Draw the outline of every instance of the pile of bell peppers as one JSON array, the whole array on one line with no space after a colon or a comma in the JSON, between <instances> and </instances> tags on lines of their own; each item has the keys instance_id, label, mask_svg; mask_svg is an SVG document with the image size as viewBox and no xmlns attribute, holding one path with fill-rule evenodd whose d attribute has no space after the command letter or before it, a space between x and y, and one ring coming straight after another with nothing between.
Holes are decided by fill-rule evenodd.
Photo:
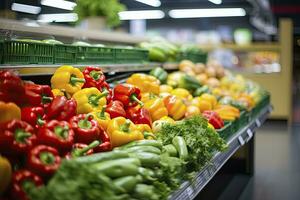
<instances>
[{"instance_id":1,"label":"pile of bell peppers","mask_svg":"<svg viewBox=\"0 0 300 200\"><path fill-rule=\"evenodd\" d=\"M219 129L224 126L223 120L233 120L239 117L239 111L235 107L227 105L220 105L216 96L210 93L210 89L207 85L202 86L191 76L173 73L171 77L163 68L154 68L149 74L134 73L124 83L116 84L112 89L107 82L103 71L97 67L87 66L82 70L69 66L61 66L55 72L51 79L51 86L36 84L32 82L24 81L12 71L0 71L0 154L8 158L16 170L13 172L11 188L7 192L10 197L20 199L28 199L26 194L31 187L37 187L46 183L55 172L63 159L71 159L75 157L90 155L99 152L109 151L116 147L126 144L132 141L146 139L156 139L155 133L159 131L161 126L166 123L174 124L175 120L179 120L195 115L201 115L206 118L211 127ZM252 102L242 95L240 99L252 106ZM178 82L175 89L172 81Z\"/></svg>"}]
</instances>

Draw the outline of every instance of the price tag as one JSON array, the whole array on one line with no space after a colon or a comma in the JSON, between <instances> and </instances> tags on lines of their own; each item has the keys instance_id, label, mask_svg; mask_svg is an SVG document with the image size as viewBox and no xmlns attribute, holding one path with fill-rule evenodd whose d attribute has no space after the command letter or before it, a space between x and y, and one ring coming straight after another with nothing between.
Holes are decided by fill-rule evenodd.
<instances>
[{"instance_id":1,"label":"price tag","mask_svg":"<svg viewBox=\"0 0 300 200\"><path fill-rule=\"evenodd\" d=\"M247 133L248 137L247 141L251 141L249 140L253 137L253 133L250 128L249 130L248 128Z\"/></svg>"},{"instance_id":2,"label":"price tag","mask_svg":"<svg viewBox=\"0 0 300 200\"><path fill-rule=\"evenodd\" d=\"M238 140L241 146L243 146L245 143L244 139L243 139L241 135L240 137L239 135Z\"/></svg>"},{"instance_id":3,"label":"price tag","mask_svg":"<svg viewBox=\"0 0 300 200\"><path fill-rule=\"evenodd\" d=\"M255 121L258 128L259 127L261 126L261 121L260 123L259 119L255 119L257 120Z\"/></svg>"}]
</instances>

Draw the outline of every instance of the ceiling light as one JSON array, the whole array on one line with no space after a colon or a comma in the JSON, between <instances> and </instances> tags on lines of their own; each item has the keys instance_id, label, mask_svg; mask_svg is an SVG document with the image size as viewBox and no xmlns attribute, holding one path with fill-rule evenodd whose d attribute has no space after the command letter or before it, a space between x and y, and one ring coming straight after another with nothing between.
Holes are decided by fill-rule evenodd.
<instances>
[{"instance_id":1,"label":"ceiling light","mask_svg":"<svg viewBox=\"0 0 300 200\"><path fill-rule=\"evenodd\" d=\"M36 14L40 13L41 9L41 7L29 5L16 3L13 3L11 7L11 10L19 12L27 13L32 14Z\"/></svg>"},{"instance_id":2,"label":"ceiling light","mask_svg":"<svg viewBox=\"0 0 300 200\"><path fill-rule=\"evenodd\" d=\"M178 9L170 10L169 13L168 13L171 18L195 18L214 17L227 17L244 16L246 15L246 11L242 8L216 8L214 9Z\"/></svg>"},{"instance_id":3,"label":"ceiling light","mask_svg":"<svg viewBox=\"0 0 300 200\"><path fill-rule=\"evenodd\" d=\"M138 11L125 11L119 12L119 16L121 20L128 20L145 19L159 19L164 18L165 15L163 11L159 10L142 10Z\"/></svg>"},{"instance_id":4,"label":"ceiling light","mask_svg":"<svg viewBox=\"0 0 300 200\"><path fill-rule=\"evenodd\" d=\"M38 16L38 20L36 21L41 22L73 22L78 20L78 17L76 13L64 13L60 14L42 14Z\"/></svg>"},{"instance_id":5,"label":"ceiling light","mask_svg":"<svg viewBox=\"0 0 300 200\"><path fill-rule=\"evenodd\" d=\"M207 0L210 1L212 3L217 4L221 4L222 2L222 0Z\"/></svg>"},{"instance_id":6,"label":"ceiling light","mask_svg":"<svg viewBox=\"0 0 300 200\"><path fill-rule=\"evenodd\" d=\"M160 0L134 0L141 3L146 4L150 6L157 7L159 7L161 4Z\"/></svg>"},{"instance_id":7,"label":"ceiling light","mask_svg":"<svg viewBox=\"0 0 300 200\"><path fill-rule=\"evenodd\" d=\"M76 5L76 3L68 1L62 0L42 0L41 3L42 5L52 7L68 10L73 10Z\"/></svg>"}]
</instances>

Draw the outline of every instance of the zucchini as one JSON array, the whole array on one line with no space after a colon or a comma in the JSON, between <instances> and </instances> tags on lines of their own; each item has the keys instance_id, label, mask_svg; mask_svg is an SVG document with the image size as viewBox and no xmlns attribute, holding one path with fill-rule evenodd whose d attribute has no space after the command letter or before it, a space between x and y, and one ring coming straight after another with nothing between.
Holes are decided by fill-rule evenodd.
<instances>
[{"instance_id":1,"label":"zucchini","mask_svg":"<svg viewBox=\"0 0 300 200\"><path fill-rule=\"evenodd\" d=\"M177 157L178 153L174 145L170 144L163 146L163 152L169 153L168 154L168 155L173 157Z\"/></svg>"},{"instance_id":2,"label":"zucchini","mask_svg":"<svg viewBox=\"0 0 300 200\"><path fill-rule=\"evenodd\" d=\"M117 159L124 158L128 158L129 156L127 152L118 150L114 150L109 152L98 153L82 157L79 157L75 159L72 159L76 162L85 163L96 163L104 161Z\"/></svg>"},{"instance_id":3,"label":"zucchini","mask_svg":"<svg viewBox=\"0 0 300 200\"><path fill-rule=\"evenodd\" d=\"M120 159L108 161L103 161L105 162L98 163L91 165L97 172L102 173L107 176L113 178L121 177L124 176L137 175L138 173L138 168L141 164L141 162L136 158L126 158L124 159Z\"/></svg>"},{"instance_id":4,"label":"zucchini","mask_svg":"<svg viewBox=\"0 0 300 200\"><path fill-rule=\"evenodd\" d=\"M143 152L136 152L134 153L130 153L130 157L139 159L141 163L141 167L142 166L147 168L148 167L150 168L158 166L161 159L160 160L160 155L158 155L153 153Z\"/></svg>"},{"instance_id":5,"label":"zucchini","mask_svg":"<svg viewBox=\"0 0 300 200\"><path fill-rule=\"evenodd\" d=\"M179 155L179 158L185 161L186 160L188 159L188 151L186 143L183 137L179 136L175 136L172 141L173 144L177 150Z\"/></svg>"},{"instance_id":6,"label":"zucchini","mask_svg":"<svg viewBox=\"0 0 300 200\"><path fill-rule=\"evenodd\" d=\"M122 189L123 191L123 193L129 193L134 190L135 186L139 183L142 182L142 177L138 175L139 176L126 176L118 178L113 180L113 184L118 187Z\"/></svg>"},{"instance_id":7,"label":"zucchini","mask_svg":"<svg viewBox=\"0 0 300 200\"><path fill-rule=\"evenodd\" d=\"M161 150L159 148L152 146L132 146L134 147L129 147L125 149L124 150L130 153L139 152L145 152L152 153L160 155L161 154Z\"/></svg>"},{"instance_id":8,"label":"zucchini","mask_svg":"<svg viewBox=\"0 0 300 200\"><path fill-rule=\"evenodd\" d=\"M116 149L125 149L130 147L139 146L151 146L156 147L160 149L162 149L162 143L156 140L137 140L139 141L134 141L124 145Z\"/></svg>"}]
</instances>

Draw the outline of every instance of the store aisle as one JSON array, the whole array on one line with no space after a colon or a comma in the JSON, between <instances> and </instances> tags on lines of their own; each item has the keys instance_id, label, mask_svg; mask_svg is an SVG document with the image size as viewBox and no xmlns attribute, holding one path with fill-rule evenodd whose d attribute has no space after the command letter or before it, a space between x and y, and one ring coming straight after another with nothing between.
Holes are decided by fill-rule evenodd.
<instances>
[{"instance_id":1,"label":"store aisle","mask_svg":"<svg viewBox=\"0 0 300 200\"><path fill-rule=\"evenodd\" d=\"M242 200L293 200L299 199L300 195L299 184L300 186L300 158L299 154L300 150L300 125L294 125L290 128L288 128L286 123L284 122L269 121L257 131L256 137L255 156L255 175L250 180L248 184L239 199Z\"/></svg>"}]
</instances>

